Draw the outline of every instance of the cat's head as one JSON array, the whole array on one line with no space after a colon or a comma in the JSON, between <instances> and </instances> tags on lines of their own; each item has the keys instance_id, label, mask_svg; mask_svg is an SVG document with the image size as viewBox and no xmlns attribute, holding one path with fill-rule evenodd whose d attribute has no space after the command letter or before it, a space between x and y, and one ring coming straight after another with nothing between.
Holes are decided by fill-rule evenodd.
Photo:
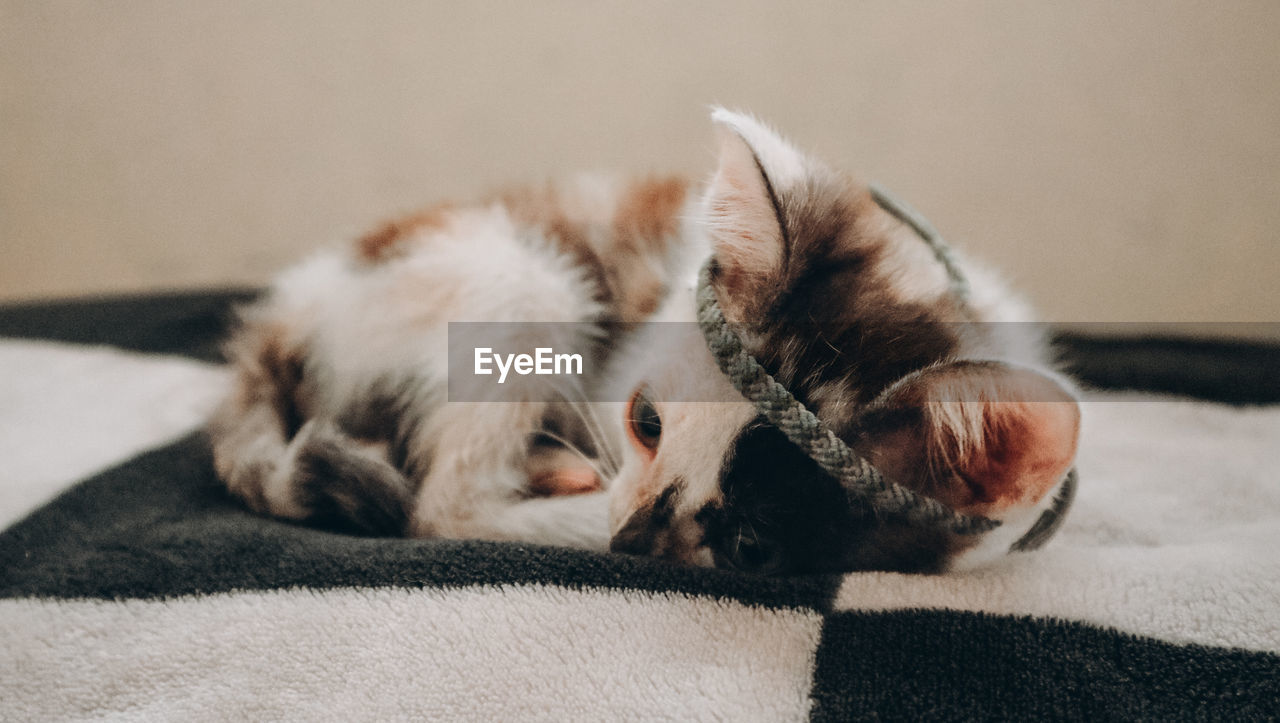
<instances>
[{"instance_id":1,"label":"cat's head","mask_svg":"<svg viewBox=\"0 0 1280 723\"><path fill-rule=\"evenodd\" d=\"M891 479L965 513L1002 521L996 530L970 537L899 522L849 502L844 489L734 391L699 338L655 356L633 375L634 391L623 415L628 442L619 474L611 486L613 549L691 563L773 573L873 569L937 572L1001 557L1014 545L1034 546L1056 528L1043 513L1070 496L1062 483L1075 458L1080 416L1078 405L1064 382L1001 351L1003 343L977 321L984 315L955 297L945 269L916 234L877 205L865 187L811 160L750 116L719 110L714 114L720 137L719 166L702 199L700 221L713 253L712 284L726 317L743 329L745 346L769 372L843 439ZM693 309L692 289L682 289L668 301L689 319Z\"/></svg>"}]
</instances>

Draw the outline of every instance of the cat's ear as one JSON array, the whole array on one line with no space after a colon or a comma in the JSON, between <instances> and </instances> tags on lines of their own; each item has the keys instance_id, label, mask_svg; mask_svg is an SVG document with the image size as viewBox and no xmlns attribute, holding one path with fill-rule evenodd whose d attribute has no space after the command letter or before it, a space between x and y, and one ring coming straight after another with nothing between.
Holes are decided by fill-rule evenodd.
<instances>
[{"instance_id":1,"label":"cat's ear","mask_svg":"<svg viewBox=\"0 0 1280 723\"><path fill-rule=\"evenodd\" d=\"M1080 423L1080 408L1073 395L1059 382L1036 371L999 362L957 362L927 369L892 386L860 420L859 450L884 473L905 486L936 498L963 513L995 517L1036 504L1058 485L1072 465L1076 453Z\"/></svg>"},{"instance_id":2,"label":"cat's ear","mask_svg":"<svg viewBox=\"0 0 1280 723\"><path fill-rule=\"evenodd\" d=\"M704 198L704 208L719 270L716 282L729 313L734 300L751 298L782 271L787 252L787 234L780 201L781 195L805 178L807 161L799 152L774 132L750 116L718 108L713 112L719 143L718 167Z\"/></svg>"}]
</instances>

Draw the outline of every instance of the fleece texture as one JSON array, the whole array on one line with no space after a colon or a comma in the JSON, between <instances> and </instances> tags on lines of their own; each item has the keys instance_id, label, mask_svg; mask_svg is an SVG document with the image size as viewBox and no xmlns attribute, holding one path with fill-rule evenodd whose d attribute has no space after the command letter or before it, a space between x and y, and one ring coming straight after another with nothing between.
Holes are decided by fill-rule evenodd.
<instances>
[{"instance_id":1,"label":"fleece texture","mask_svg":"<svg viewBox=\"0 0 1280 723\"><path fill-rule=\"evenodd\" d=\"M355 538L254 516L226 494L215 477L199 424L228 381L212 349L231 297L200 296L0 309L0 414L0 443L7 467L0 475L0 611L0 719L228 719L839 720L862 718L1266 718L1280 706L1280 407L1237 403L1268 399L1267 371L1208 382L1204 376L1280 353L1264 347L1194 348L1202 372L1166 343L1077 340L1078 362L1098 383L1127 356L1166 359L1153 389L1214 394L1237 405L1148 392L1092 391L1086 400L1077 506L1048 547L969 574L932 577L873 573L776 579L677 567L643 559L515 544Z\"/></svg>"}]
</instances>

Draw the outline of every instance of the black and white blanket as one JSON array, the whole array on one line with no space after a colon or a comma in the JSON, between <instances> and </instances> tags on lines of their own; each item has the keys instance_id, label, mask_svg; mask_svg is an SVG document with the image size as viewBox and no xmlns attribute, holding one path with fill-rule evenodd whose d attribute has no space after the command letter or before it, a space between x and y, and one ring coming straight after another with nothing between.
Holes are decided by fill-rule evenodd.
<instances>
[{"instance_id":1,"label":"black and white blanket","mask_svg":"<svg viewBox=\"0 0 1280 723\"><path fill-rule=\"evenodd\" d=\"M677 567L643 559L512 544L347 537L250 515L219 487L198 426L228 381L215 350L232 294L184 295L0 308L0 610L0 720L135 719L764 720L894 718L1269 718L1280 710L1280 349L1261 346L1065 338L1065 348L1083 378L1109 390L1092 392L1086 402L1078 504L1058 537L1043 550L973 574L931 577L876 573L777 579Z\"/></svg>"}]
</instances>

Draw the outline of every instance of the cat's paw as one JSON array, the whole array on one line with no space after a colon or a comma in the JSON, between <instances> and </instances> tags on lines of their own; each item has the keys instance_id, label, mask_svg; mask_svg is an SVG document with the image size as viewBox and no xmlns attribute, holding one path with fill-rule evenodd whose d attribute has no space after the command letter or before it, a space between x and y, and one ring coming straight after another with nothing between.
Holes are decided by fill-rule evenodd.
<instances>
[{"instance_id":1,"label":"cat's paw","mask_svg":"<svg viewBox=\"0 0 1280 723\"><path fill-rule=\"evenodd\" d=\"M588 467L562 467L542 471L532 476L529 481L529 491L535 496L548 496L571 495L601 491L603 487L601 480L594 470Z\"/></svg>"}]
</instances>

